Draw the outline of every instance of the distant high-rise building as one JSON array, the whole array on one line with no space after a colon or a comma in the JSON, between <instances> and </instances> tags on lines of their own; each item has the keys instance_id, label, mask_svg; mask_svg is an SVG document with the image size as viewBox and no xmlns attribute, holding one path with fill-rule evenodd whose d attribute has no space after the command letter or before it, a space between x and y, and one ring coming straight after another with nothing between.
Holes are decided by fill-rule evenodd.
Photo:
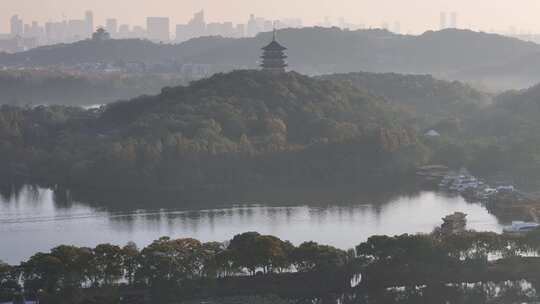
<instances>
[{"instance_id":1,"label":"distant high-rise building","mask_svg":"<svg viewBox=\"0 0 540 304\"><path fill-rule=\"evenodd\" d=\"M134 37L142 37L144 36L146 32L143 27L139 26L134 26L132 30L132 35L133 33Z\"/></svg>"},{"instance_id":2,"label":"distant high-rise building","mask_svg":"<svg viewBox=\"0 0 540 304\"><path fill-rule=\"evenodd\" d=\"M445 12L441 12L440 15L440 29L443 30L447 28L447 13Z\"/></svg>"},{"instance_id":3,"label":"distant high-rise building","mask_svg":"<svg viewBox=\"0 0 540 304\"><path fill-rule=\"evenodd\" d=\"M204 10L202 10L198 12L194 14L194 15L190 22L192 24L204 24L206 23L205 18L205 14Z\"/></svg>"},{"instance_id":4,"label":"distant high-rise building","mask_svg":"<svg viewBox=\"0 0 540 304\"><path fill-rule=\"evenodd\" d=\"M170 42L170 22L169 18L165 17L147 17L147 38L153 41L158 42Z\"/></svg>"},{"instance_id":5,"label":"distant high-rise building","mask_svg":"<svg viewBox=\"0 0 540 304\"><path fill-rule=\"evenodd\" d=\"M206 25L205 14L204 10L200 10L202 11L197 12L189 22L188 24L191 36L190 38L196 37L203 36L206 34Z\"/></svg>"},{"instance_id":6,"label":"distant high-rise building","mask_svg":"<svg viewBox=\"0 0 540 304\"><path fill-rule=\"evenodd\" d=\"M117 19L107 19L106 22L105 30L113 37L114 37L117 35L118 31L118 23Z\"/></svg>"},{"instance_id":7,"label":"distant high-rise building","mask_svg":"<svg viewBox=\"0 0 540 304\"><path fill-rule=\"evenodd\" d=\"M117 34L117 38L125 39L126 38L131 38L129 37L130 33L130 26L127 24L121 24L118 29Z\"/></svg>"},{"instance_id":8,"label":"distant high-rise building","mask_svg":"<svg viewBox=\"0 0 540 304\"><path fill-rule=\"evenodd\" d=\"M203 9L193 15L188 24L181 24L177 25L176 30L176 41L179 42L185 41L193 38L207 35L207 25L205 19L205 14ZM212 26L212 31L217 31L219 26L215 22Z\"/></svg>"},{"instance_id":9,"label":"distant high-rise building","mask_svg":"<svg viewBox=\"0 0 540 304\"><path fill-rule=\"evenodd\" d=\"M85 19L84 19L86 26L86 33L87 37L90 37L94 32L94 15L92 11L89 10L85 12Z\"/></svg>"},{"instance_id":10,"label":"distant high-rise building","mask_svg":"<svg viewBox=\"0 0 540 304\"><path fill-rule=\"evenodd\" d=\"M180 24L176 25L176 32L175 41L178 42L182 42L187 40L188 35L189 31L188 30L188 26L185 24Z\"/></svg>"},{"instance_id":11,"label":"distant high-rise building","mask_svg":"<svg viewBox=\"0 0 540 304\"><path fill-rule=\"evenodd\" d=\"M208 23L207 26L207 34L211 36L215 36L220 35L221 31L221 24L217 22L212 22L214 23Z\"/></svg>"},{"instance_id":12,"label":"distant high-rise building","mask_svg":"<svg viewBox=\"0 0 540 304\"><path fill-rule=\"evenodd\" d=\"M247 24L247 36L252 37L256 36L259 32L260 31L256 20L255 15L251 14L249 20Z\"/></svg>"},{"instance_id":13,"label":"distant high-rise building","mask_svg":"<svg viewBox=\"0 0 540 304\"><path fill-rule=\"evenodd\" d=\"M450 16L450 28L458 28L458 16L457 12L452 12Z\"/></svg>"},{"instance_id":14,"label":"distant high-rise building","mask_svg":"<svg viewBox=\"0 0 540 304\"><path fill-rule=\"evenodd\" d=\"M34 21L30 24L26 24L24 27L24 37L27 38L35 38L38 44L42 44L44 41L44 32L42 27L35 21Z\"/></svg>"},{"instance_id":15,"label":"distant high-rise building","mask_svg":"<svg viewBox=\"0 0 540 304\"><path fill-rule=\"evenodd\" d=\"M65 36L65 23L63 22L49 22L45 23L45 34L47 43L50 44L61 42L64 40Z\"/></svg>"},{"instance_id":16,"label":"distant high-rise building","mask_svg":"<svg viewBox=\"0 0 540 304\"><path fill-rule=\"evenodd\" d=\"M10 21L10 34L13 36L20 36L22 37L24 33L24 27L23 20L18 17L20 16L17 15L13 15Z\"/></svg>"},{"instance_id":17,"label":"distant high-rise building","mask_svg":"<svg viewBox=\"0 0 540 304\"><path fill-rule=\"evenodd\" d=\"M245 37L246 33L246 26L243 24L237 24L235 30L235 37L240 38L241 38Z\"/></svg>"}]
</instances>

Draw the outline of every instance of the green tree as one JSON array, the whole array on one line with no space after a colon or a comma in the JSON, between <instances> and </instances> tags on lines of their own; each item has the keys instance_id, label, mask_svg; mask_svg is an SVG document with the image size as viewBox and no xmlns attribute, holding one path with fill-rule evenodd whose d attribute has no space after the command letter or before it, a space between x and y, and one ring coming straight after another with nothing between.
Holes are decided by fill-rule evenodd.
<instances>
[{"instance_id":1,"label":"green tree","mask_svg":"<svg viewBox=\"0 0 540 304\"><path fill-rule=\"evenodd\" d=\"M128 281L128 284L133 284L135 280L135 276L140 265L140 261L139 256L140 252L137 246L134 242L130 242L123 247L121 252L122 256L122 268Z\"/></svg>"},{"instance_id":2,"label":"green tree","mask_svg":"<svg viewBox=\"0 0 540 304\"><path fill-rule=\"evenodd\" d=\"M159 282L169 282L178 284L188 279L193 279L199 277L204 267L203 263L204 259L202 255L202 245L198 240L192 239L182 239L172 240L167 237L163 237L153 243L142 250L140 256L141 265L138 271L138 276L145 278L152 285L159 284Z\"/></svg>"},{"instance_id":3,"label":"green tree","mask_svg":"<svg viewBox=\"0 0 540 304\"><path fill-rule=\"evenodd\" d=\"M295 248L292 254L292 258L294 265L298 271L303 272L318 270L330 270L344 265L347 260L347 253L339 249L329 246L320 245L314 242L306 242Z\"/></svg>"},{"instance_id":4,"label":"green tree","mask_svg":"<svg viewBox=\"0 0 540 304\"><path fill-rule=\"evenodd\" d=\"M122 254L122 250L119 246L115 246L110 244L102 244L97 246L93 251L93 258L92 263L95 268L97 281L102 283L106 285L110 285L117 281L122 277L123 273Z\"/></svg>"}]
</instances>

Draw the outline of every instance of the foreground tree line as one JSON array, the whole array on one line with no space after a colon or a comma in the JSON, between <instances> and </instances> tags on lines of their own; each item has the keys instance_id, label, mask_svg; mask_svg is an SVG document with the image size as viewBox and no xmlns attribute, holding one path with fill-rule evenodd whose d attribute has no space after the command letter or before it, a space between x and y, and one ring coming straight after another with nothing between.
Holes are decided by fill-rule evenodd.
<instances>
[{"instance_id":1,"label":"foreground tree line","mask_svg":"<svg viewBox=\"0 0 540 304\"><path fill-rule=\"evenodd\" d=\"M226 243L211 242L203 243L194 239L171 239L167 237L160 238L141 250L132 242L123 247L109 244L102 244L92 248L84 248L64 245L56 247L48 253L37 253L16 267L0 263L0 295L9 298L12 294L24 290L31 295L42 293L51 295L79 289L105 287L122 284L152 288L185 287L191 281L239 276L252 276L277 273L323 271L342 266L354 260L354 254L329 246L320 245L313 242L306 242L297 247L274 236L261 235L255 231L238 235Z\"/></svg>"},{"instance_id":2,"label":"foreground tree line","mask_svg":"<svg viewBox=\"0 0 540 304\"><path fill-rule=\"evenodd\" d=\"M259 282L270 285L264 278L271 278L279 281L280 277L293 285L306 283L301 280L318 280L322 282L339 273L351 278L356 274L362 274L362 280L358 286L370 291L395 286L415 286L446 283L498 281L526 279L539 279L540 262L536 258L524 257L538 254L540 250L540 230L524 235L504 235L492 233L466 232L447 236L436 231L427 235L373 236L353 249L346 251L312 242L307 242L297 246L273 236L250 232L238 235L226 243L209 242L203 243L194 239L171 239L167 237L160 238L141 250L132 242L123 247L109 244L98 245L94 248L84 248L63 245L53 249L48 253L38 253L15 267L0 263L0 300L8 300L18 293L41 297L44 302L71 299L69 303L82 303L83 295L98 290L111 292L111 303L115 303L120 288L134 288L141 291L146 289L153 297L164 299L195 297L200 294L211 295L218 281L229 280L236 282L228 293L251 294L259 288L261 292L286 293L288 289L297 287L284 285L253 287ZM345 291L351 288L349 281L343 281L340 291Z\"/></svg>"}]
</instances>

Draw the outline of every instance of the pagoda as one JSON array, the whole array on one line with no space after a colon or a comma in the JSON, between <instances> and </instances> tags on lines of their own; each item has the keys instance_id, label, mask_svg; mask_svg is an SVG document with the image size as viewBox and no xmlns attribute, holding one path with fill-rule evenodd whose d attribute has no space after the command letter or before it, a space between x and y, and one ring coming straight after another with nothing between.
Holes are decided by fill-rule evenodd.
<instances>
[{"instance_id":1,"label":"pagoda","mask_svg":"<svg viewBox=\"0 0 540 304\"><path fill-rule=\"evenodd\" d=\"M261 66L264 71L276 73L284 73L287 66L287 64L285 60L287 57L284 52L287 48L278 43L276 39L276 31L274 28L273 34L273 38L270 44L262 48L263 54L261 57L262 61Z\"/></svg>"}]
</instances>

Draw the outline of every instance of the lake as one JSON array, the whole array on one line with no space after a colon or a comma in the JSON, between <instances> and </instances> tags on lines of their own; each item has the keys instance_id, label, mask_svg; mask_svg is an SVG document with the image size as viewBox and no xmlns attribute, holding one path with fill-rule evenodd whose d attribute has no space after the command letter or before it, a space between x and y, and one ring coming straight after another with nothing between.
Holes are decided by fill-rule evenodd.
<instances>
[{"instance_id":1,"label":"lake","mask_svg":"<svg viewBox=\"0 0 540 304\"><path fill-rule=\"evenodd\" d=\"M469 203L459 196L449 196L431 191L417 192L413 194L394 195L383 200L378 199L358 198L346 200L319 202L312 204L308 201L288 202L282 204L278 201L260 202L240 202L228 204L204 204L204 207L175 208L168 204L160 205L158 197L151 202L152 209L130 208L123 204L121 208L108 208L95 203L91 204L74 201L60 203L53 191L49 189L25 186L14 195L3 195L0 201L0 259L13 265L39 251L45 252L60 244L83 246L94 246L100 243L110 243L122 245L132 240L142 247L162 236L177 238L191 237L204 241L225 241L242 232L253 231L274 235L297 244L310 240L347 249L355 246L373 235L392 235L406 233L430 232L442 223L441 218L458 210L468 214L468 229L502 232L502 225L482 205ZM179 199L177 206L185 205Z\"/></svg>"}]
</instances>

